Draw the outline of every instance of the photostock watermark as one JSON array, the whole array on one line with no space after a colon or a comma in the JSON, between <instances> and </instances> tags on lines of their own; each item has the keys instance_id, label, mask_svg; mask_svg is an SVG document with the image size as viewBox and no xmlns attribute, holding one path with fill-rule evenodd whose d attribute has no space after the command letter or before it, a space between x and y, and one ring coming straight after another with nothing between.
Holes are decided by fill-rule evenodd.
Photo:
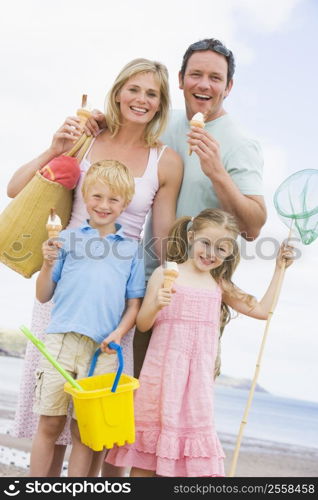
<instances>
[{"instance_id":1,"label":"photostock watermark","mask_svg":"<svg viewBox=\"0 0 318 500\"><path fill-rule=\"evenodd\" d=\"M63 249L67 246L66 251L75 260L91 259L92 260L102 260L110 256L123 261L132 259L136 255L135 245L128 247L124 244L128 239L123 240L119 239L113 240L97 237L87 238L79 237L75 233L71 233L69 239L59 238L54 239L62 244ZM205 244L206 248L207 256L214 255L223 258L223 252L222 247L228 247L230 255L226 257L229 261L236 257L238 252L242 261L249 261L257 259L267 261L276 259L282 242L276 238L272 237L261 237L252 243L241 238L239 245L236 240L227 237L218 240L209 245L204 238L194 239L194 243L201 242ZM173 260L173 253L169 253L170 248L178 248L178 257L180 262L184 261L193 256L193 244L188 245L188 241L181 238L167 238L163 239L153 238L146 242L141 242L138 247L137 254L137 259L144 259L148 262L153 262L159 265L158 254L167 255L167 248L168 250L168 260ZM8 251L3 252L3 256L8 260L15 262L22 262L29 259L34 255L30 250L19 256L23 249L23 243L20 240L11 242L9 254ZM288 245L293 246L294 256L294 260L299 259L302 254L301 250L297 246L300 241L300 238L293 237L288 239ZM57 260L66 258L63 250L57 255ZM22 238L31 238L31 235L21 235ZM129 240L136 243L136 240Z\"/></svg>"}]
</instances>

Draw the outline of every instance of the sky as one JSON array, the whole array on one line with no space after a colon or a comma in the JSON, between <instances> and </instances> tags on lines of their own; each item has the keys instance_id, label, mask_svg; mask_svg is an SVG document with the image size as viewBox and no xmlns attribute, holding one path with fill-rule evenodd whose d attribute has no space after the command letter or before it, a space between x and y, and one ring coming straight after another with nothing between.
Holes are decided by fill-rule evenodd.
<instances>
[{"instance_id":1,"label":"sky","mask_svg":"<svg viewBox=\"0 0 318 500\"><path fill-rule=\"evenodd\" d=\"M259 140L265 157L264 172L265 199L268 210L268 219L258 240L242 249L243 257L234 279L238 286L261 299L267 287L274 267L272 237L280 241L287 237L288 230L277 216L273 203L273 196L280 183L296 171L308 168L318 168L316 156L317 130L316 126L318 75L316 62L318 3L314 0L201 0L200 4L187 0L164 0L153 5L145 0L90 1L76 0L60 1L8 1L0 19L0 79L1 128L0 211L10 202L5 188L15 170L47 148L54 133L68 115L73 115L80 104L82 94L87 94L89 103L94 108L103 109L105 95L122 66L135 57L155 59L165 63L169 69L172 108L183 108L183 94L178 88L177 76L183 54L190 43L205 38L217 37L234 52L236 63L233 88L225 103L225 108L250 136ZM281 293L270 326L258 382L272 393L288 397L318 401L317 325L315 315L318 291L318 240L309 246L298 244L302 257L286 272ZM237 377L252 378L266 322L239 316L226 327L222 343L222 374ZM26 279L0 263L0 328L18 328L20 324L30 325L36 278Z\"/></svg>"}]
</instances>

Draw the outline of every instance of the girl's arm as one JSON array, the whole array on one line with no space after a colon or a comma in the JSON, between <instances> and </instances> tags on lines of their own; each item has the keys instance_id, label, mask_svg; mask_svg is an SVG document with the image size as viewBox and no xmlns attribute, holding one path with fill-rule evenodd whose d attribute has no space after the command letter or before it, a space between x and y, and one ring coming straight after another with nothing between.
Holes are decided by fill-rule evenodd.
<instances>
[{"instance_id":1,"label":"girl's arm","mask_svg":"<svg viewBox=\"0 0 318 500\"><path fill-rule=\"evenodd\" d=\"M226 294L224 294L223 299L226 304L240 313L258 319L266 320L273 305L274 296L279 282L280 274L283 263L285 263L285 268L289 267L293 262L295 255L293 251L293 246L282 244L279 251L276 261L276 264L273 276L269 286L262 299L258 303L255 299L255 305L249 306L247 302L242 299L233 297ZM245 295L243 291L241 295Z\"/></svg>"},{"instance_id":2,"label":"girl's arm","mask_svg":"<svg viewBox=\"0 0 318 500\"><path fill-rule=\"evenodd\" d=\"M68 117L63 124L54 135L50 147L36 158L22 166L14 173L7 187L7 193L8 197L13 198L18 194L33 177L37 171L47 164L49 161L67 151L74 145L74 140L77 140L81 134L81 130L79 126L79 118L75 117Z\"/></svg>"},{"instance_id":3,"label":"girl's arm","mask_svg":"<svg viewBox=\"0 0 318 500\"><path fill-rule=\"evenodd\" d=\"M142 332L149 330L153 325L159 311L164 307L170 303L172 294L169 290L162 288L164 278L163 274L162 267L158 267L151 276L148 283L147 290L139 312L137 316L136 325L138 329Z\"/></svg>"},{"instance_id":4,"label":"girl's arm","mask_svg":"<svg viewBox=\"0 0 318 500\"><path fill-rule=\"evenodd\" d=\"M170 148L166 148L159 162L158 172L159 178L159 188L155 196L152 208L152 214L153 236L155 239L155 251L162 264L164 259L168 233L176 217L176 206L183 175L183 164L180 156L175 151Z\"/></svg>"},{"instance_id":5,"label":"girl's arm","mask_svg":"<svg viewBox=\"0 0 318 500\"><path fill-rule=\"evenodd\" d=\"M125 311L119 324L116 329L111 332L103 341L101 344L101 350L109 354L115 353L116 352L108 347L109 342L114 342L120 344L121 340L129 331L136 323L136 318L141 305L142 298L131 298L127 300L126 307Z\"/></svg>"},{"instance_id":6,"label":"girl's arm","mask_svg":"<svg viewBox=\"0 0 318 500\"><path fill-rule=\"evenodd\" d=\"M49 301L53 296L56 284L52 279L52 275L53 267L58 256L59 249L61 245L61 243L48 240L43 243L42 247L43 259L43 263L39 274L36 281L36 297L41 303L45 303Z\"/></svg>"}]
</instances>

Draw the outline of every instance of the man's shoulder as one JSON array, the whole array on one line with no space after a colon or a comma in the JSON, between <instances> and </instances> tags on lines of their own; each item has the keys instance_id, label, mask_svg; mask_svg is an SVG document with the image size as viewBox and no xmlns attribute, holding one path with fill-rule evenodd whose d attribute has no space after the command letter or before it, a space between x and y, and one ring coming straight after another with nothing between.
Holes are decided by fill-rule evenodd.
<instances>
[{"instance_id":1,"label":"man's shoulder","mask_svg":"<svg viewBox=\"0 0 318 500\"><path fill-rule=\"evenodd\" d=\"M215 138L221 144L224 149L229 150L236 150L242 147L252 146L259 148L259 144L258 140L252 137L246 129L239 123L228 114L227 113L217 119L207 123L206 126L207 129Z\"/></svg>"}]
</instances>

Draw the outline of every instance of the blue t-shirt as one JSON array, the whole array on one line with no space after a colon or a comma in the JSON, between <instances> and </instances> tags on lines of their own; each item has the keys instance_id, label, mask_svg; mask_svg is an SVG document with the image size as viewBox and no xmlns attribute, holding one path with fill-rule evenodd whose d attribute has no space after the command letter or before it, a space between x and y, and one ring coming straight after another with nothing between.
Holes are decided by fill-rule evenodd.
<instances>
[{"instance_id":1,"label":"blue t-shirt","mask_svg":"<svg viewBox=\"0 0 318 500\"><path fill-rule=\"evenodd\" d=\"M53 308L50 322L47 328L46 333L64 333L72 331L88 336L98 343L104 340L119 324L125 308L126 299L143 297L145 292L145 281L142 249L137 241L126 237L120 225L116 223L116 233L101 238L97 230L86 223L79 228L62 231L60 235L63 245L53 269L52 280L57 283L53 297Z\"/></svg>"},{"instance_id":2,"label":"blue t-shirt","mask_svg":"<svg viewBox=\"0 0 318 500\"><path fill-rule=\"evenodd\" d=\"M205 123L205 130L219 143L222 162L225 169L241 193L245 195L263 195L262 173L263 169L263 155L258 141L247 137L229 115L225 115ZM184 111L174 110L170 116L169 123L161 139L181 156L184 164L184 175L177 203L177 218L185 215L196 216L202 210L208 208L216 208L220 206L219 201L213 188L213 184L201 169L200 160L197 154L189 155L189 146L187 142L187 134L190 129L189 122Z\"/></svg>"}]
</instances>

